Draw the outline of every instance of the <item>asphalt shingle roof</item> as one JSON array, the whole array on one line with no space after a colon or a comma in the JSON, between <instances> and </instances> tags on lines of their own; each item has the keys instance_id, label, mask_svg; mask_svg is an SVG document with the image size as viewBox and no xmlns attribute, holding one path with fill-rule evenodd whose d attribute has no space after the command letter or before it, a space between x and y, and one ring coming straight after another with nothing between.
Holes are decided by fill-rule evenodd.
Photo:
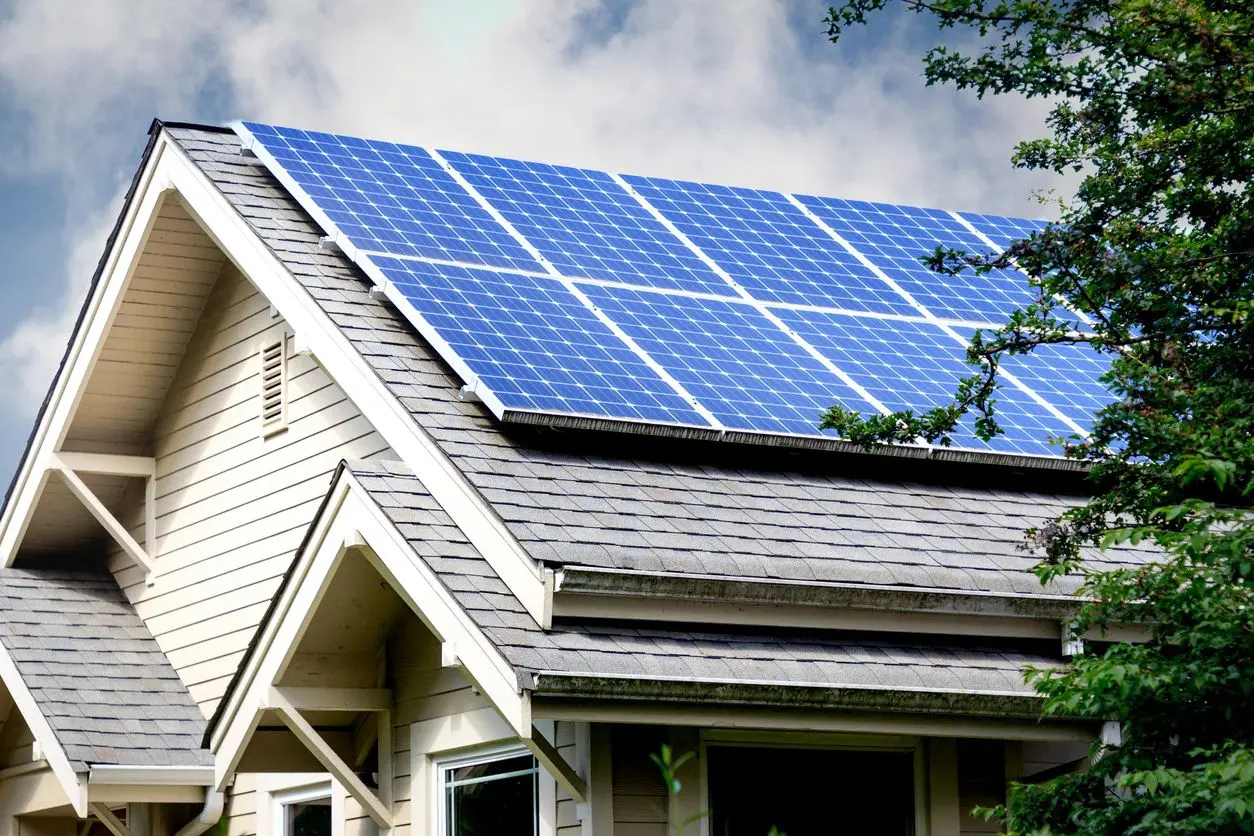
<instances>
[{"instance_id":1,"label":"asphalt shingle roof","mask_svg":"<svg viewBox=\"0 0 1254 836\"><path fill-rule=\"evenodd\" d=\"M1020 549L1024 529L1058 514L1075 499L1029 491L965 488L809 471L791 465L749 467L684 464L660 458L542 449L517 429L502 428L482 405L461 400L458 381L435 352L390 304L369 297L366 277L347 257L319 248L321 231L257 159L240 155L238 138L228 133L174 126L169 132L350 340L380 378L496 510L516 538L538 559L564 565L786 580L895 585L1016 594L1042 591L1030 569L1038 558ZM1049 591L1068 592L1078 584L1064 579ZM797 462L780 453L779 462Z\"/></svg>"},{"instance_id":2,"label":"asphalt shingle roof","mask_svg":"<svg viewBox=\"0 0 1254 836\"><path fill-rule=\"evenodd\" d=\"M84 771L93 764L173 766L213 764L210 754L199 747L206 721L156 642L108 572L0 568L0 640L76 770Z\"/></svg>"},{"instance_id":3,"label":"asphalt shingle roof","mask_svg":"<svg viewBox=\"0 0 1254 836\"><path fill-rule=\"evenodd\" d=\"M985 693L1030 698L1033 693L1021 674L1027 664L1043 667L1058 663L1045 656L990 646L939 645L830 633L780 631L774 634L589 623L557 623L547 632L539 627L491 567L404 464L393 462L352 462L348 469L423 560L514 668L527 688L555 674L611 681L611 687L626 686L631 680L715 681L729 684L890 691Z\"/></svg>"}]
</instances>

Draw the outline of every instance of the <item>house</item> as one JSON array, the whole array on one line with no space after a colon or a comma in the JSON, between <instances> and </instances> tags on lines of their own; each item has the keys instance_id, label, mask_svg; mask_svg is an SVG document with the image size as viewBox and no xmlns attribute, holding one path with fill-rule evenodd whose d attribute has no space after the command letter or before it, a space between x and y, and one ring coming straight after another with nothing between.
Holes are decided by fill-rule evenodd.
<instances>
[{"instance_id":1,"label":"house","mask_svg":"<svg viewBox=\"0 0 1254 836\"><path fill-rule=\"evenodd\" d=\"M780 424L791 405L768 402L738 426L716 388L699 389L649 345L646 321L614 325L614 293L658 277L688 281L666 298L716 306L729 259L837 294L860 280L891 308L880 321L918 347L926 328L959 329L998 293L955 298L973 313L922 320L920 299L952 291L864 254L794 197L797 228L737 255L735 236L698 244L679 196L647 198L648 181L612 196L616 176L599 175L597 195L553 191L554 199L599 201L606 220L567 248L552 225L527 236L527 171L492 199L491 160L392 148L400 180L372 180L373 200L341 198L312 186L344 174L337 166L306 165L268 126L210 127L157 121L0 520L0 835L303 836L375 833L702 834L858 832L950 836L996 829L967 811L1000 800L1006 781L1069 767L1100 732L1089 723L1038 719L1039 703L1020 671L1063 662L1075 585L1038 586L1021 532L1083 497L1083 474L1043 446L1046 428L1074 429L1094 395L1085 358L1066 356L1050 369L1024 365L1006 403L1013 427L1002 446L856 448ZM572 314L550 293L530 308L541 330L568 316L584 324L536 352L584 354L563 399L603 392L588 408L562 409L508 380L536 374L523 332L477 355L473 325L534 279L525 264L537 252L555 287L601 300ZM614 236L636 231L655 236L628 266L653 265L654 273L574 283L580 258L614 266ZM841 373L840 382L875 403L891 402L893 381ZM837 365L801 336L766 362ZM481 282L456 313L431 276ZM652 759L665 744L682 762L675 796ZM1012 219L950 216L988 239ZM920 349L916 373L960 350L957 343ZM474 268L485 252L507 273L494 290ZM767 369L743 386L775 390L796 382ZM452 256L387 256L420 239ZM623 343L594 363L606 343L580 343L598 328ZM745 301L764 317L809 311ZM416 220L404 224L370 213L385 205ZM807 249L808 274L784 249ZM695 347L704 324L683 325ZM775 351L750 339L739 351ZM930 381L942 396L952 378Z\"/></svg>"}]
</instances>

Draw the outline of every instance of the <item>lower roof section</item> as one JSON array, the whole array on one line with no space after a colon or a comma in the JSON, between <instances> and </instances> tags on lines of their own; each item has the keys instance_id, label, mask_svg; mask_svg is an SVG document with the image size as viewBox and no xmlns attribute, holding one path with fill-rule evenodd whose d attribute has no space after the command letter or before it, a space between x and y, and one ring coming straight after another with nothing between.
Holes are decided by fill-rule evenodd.
<instances>
[{"instance_id":1,"label":"lower roof section","mask_svg":"<svg viewBox=\"0 0 1254 836\"><path fill-rule=\"evenodd\" d=\"M1025 667L1057 667L1059 660L1040 653L1022 652L1020 644L894 641L871 635L812 631L700 631L672 625L643 627L593 622L559 623L546 630L535 623L488 563L459 533L421 484L402 464L373 462L348 465L351 474L516 672L524 689L540 695L609 699L674 699L782 706L805 705L887 710L930 710L1026 717L1039 715L1040 702L1022 676Z\"/></svg>"},{"instance_id":2,"label":"lower roof section","mask_svg":"<svg viewBox=\"0 0 1254 836\"><path fill-rule=\"evenodd\" d=\"M0 572L0 643L76 773L103 764L148 767L192 767L212 764L210 754L199 747L206 720L138 615L107 570L2 568Z\"/></svg>"}]
</instances>

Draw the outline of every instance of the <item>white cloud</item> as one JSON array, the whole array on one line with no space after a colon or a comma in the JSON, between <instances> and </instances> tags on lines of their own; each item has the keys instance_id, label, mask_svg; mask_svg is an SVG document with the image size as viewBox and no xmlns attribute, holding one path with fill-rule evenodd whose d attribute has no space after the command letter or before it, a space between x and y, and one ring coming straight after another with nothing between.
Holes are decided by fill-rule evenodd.
<instances>
[{"instance_id":1,"label":"white cloud","mask_svg":"<svg viewBox=\"0 0 1254 836\"><path fill-rule=\"evenodd\" d=\"M99 0L77 4L75 25L67 26L61 4L18 0L10 17L0 22L0 85L30 113L23 164L62 174L72 194L94 194L84 183L107 181L112 192L152 112L185 119L205 89L226 90L239 116L451 147L644 173L990 211L1032 211L1024 196L1040 182L1009 172L1009 144L1042 124L1042 105L1013 100L976 103L950 92L922 88L918 49L893 32L855 63L840 61L832 46L805 44L788 24L786 4L744 0L644 0L630 9L616 29L589 39L586 24L600 9L592 0L523 4L510 0L378 0L368 5L337 0L262 0L251 5L167 3L162 0ZM73 211L93 221L77 223L63 303L54 311L36 311L0 344L0 380L12 382L30 411L39 401L104 239L99 200Z\"/></svg>"},{"instance_id":2,"label":"white cloud","mask_svg":"<svg viewBox=\"0 0 1254 836\"><path fill-rule=\"evenodd\" d=\"M62 356L66 341L81 306L105 243L114 223L114 216L122 199L120 193L106 208L73 231L69 238L76 242L68 251L64 260L64 274L67 278L66 288L54 305L35 309L0 341L0 390L13 400L7 401L10 407L17 405L29 413L42 402Z\"/></svg>"}]
</instances>

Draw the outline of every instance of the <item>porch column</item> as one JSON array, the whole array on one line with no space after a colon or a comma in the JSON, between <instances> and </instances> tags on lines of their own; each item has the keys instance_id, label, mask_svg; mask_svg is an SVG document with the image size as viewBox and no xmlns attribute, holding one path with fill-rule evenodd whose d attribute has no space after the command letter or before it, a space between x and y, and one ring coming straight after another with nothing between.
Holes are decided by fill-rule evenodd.
<instances>
[{"instance_id":1,"label":"porch column","mask_svg":"<svg viewBox=\"0 0 1254 836\"><path fill-rule=\"evenodd\" d=\"M960 836L960 817L958 786L958 769L956 740L948 738L928 738L927 744L929 836Z\"/></svg>"}]
</instances>

